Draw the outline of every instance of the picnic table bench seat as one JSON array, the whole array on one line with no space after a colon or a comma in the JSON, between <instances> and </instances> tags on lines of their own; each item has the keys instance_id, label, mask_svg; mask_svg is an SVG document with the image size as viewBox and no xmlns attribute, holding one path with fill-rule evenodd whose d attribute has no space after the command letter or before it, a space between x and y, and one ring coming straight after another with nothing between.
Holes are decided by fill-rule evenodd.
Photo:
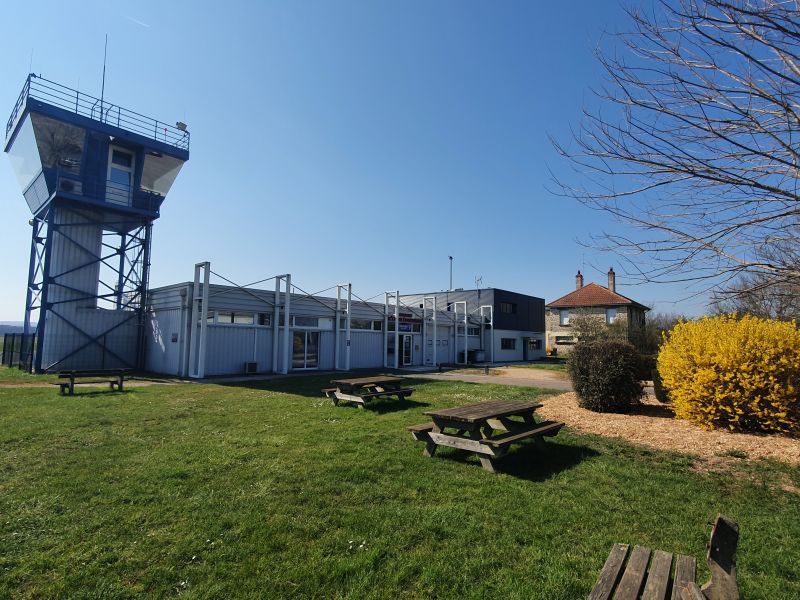
<instances>
[{"instance_id":1,"label":"picnic table bench seat","mask_svg":"<svg viewBox=\"0 0 800 600\"><path fill-rule=\"evenodd\" d=\"M613 546L588 600L695 600L739 600L735 569L735 554L739 536L738 525L723 515L718 515L713 526L707 554L707 558L711 579L701 587L696 584L696 561L694 557L677 555L675 559L675 571L672 577L673 554L659 550L652 553L649 548L637 545L633 548L626 565L625 561L629 553L629 545L617 543Z\"/></svg>"},{"instance_id":2,"label":"picnic table bench seat","mask_svg":"<svg viewBox=\"0 0 800 600\"><path fill-rule=\"evenodd\" d=\"M118 389L119 391L123 390L125 377L130 375L131 371L128 369L113 369L109 370L101 369L93 370L67 370L59 372L58 378L68 380L57 382L52 385L59 385L62 396L68 389L68 395L74 395L74 388L76 383L85 384L99 384L108 383L110 390Z\"/></svg>"},{"instance_id":3,"label":"picnic table bench seat","mask_svg":"<svg viewBox=\"0 0 800 600\"><path fill-rule=\"evenodd\" d=\"M337 386L322 389L322 393L333 401L335 406L341 401L351 402L363 409L366 401L376 398L394 396L401 400L412 394L415 389L408 387L400 387L400 384L405 382L402 378L394 376L372 376L368 377L334 380L330 381Z\"/></svg>"},{"instance_id":4,"label":"picnic table bench seat","mask_svg":"<svg viewBox=\"0 0 800 600\"><path fill-rule=\"evenodd\" d=\"M549 421L544 421L531 426L514 430L489 438L480 439L479 443L491 446L495 448L502 448L516 442L532 437L548 436L549 437L555 436L565 424L563 422Z\"/></svg>"}]
</instances>

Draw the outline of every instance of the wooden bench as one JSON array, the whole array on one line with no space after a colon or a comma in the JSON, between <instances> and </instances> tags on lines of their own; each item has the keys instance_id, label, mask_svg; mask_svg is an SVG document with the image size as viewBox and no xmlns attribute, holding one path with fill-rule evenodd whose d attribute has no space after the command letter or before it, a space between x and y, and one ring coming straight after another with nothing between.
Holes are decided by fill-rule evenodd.
<instances>
[{"instance_id":1,"label":"wooden bench","mask_svg":"<svg viewBox=\"0 0 800 600\"><path fill-rule=\"evenodd\" d=\"M417 441L426 441L428 438L427 434L432 431L434 427L434 423L423 423L418 425L408 426L406 429L412 434L413 438Z\"/></svg>"},{"instance_id":2,"label":"wooden bench","mask_svg":"<svg viewBox=\"0 0 800 600\"><path fill-rule=\"evenodd\" d=\"M59 382L55 384L59 386L62 396L68 389L68 395L74 395L74 389L76 382L82 384L101 384L108 383L111 390L117 389L123 391L125 377L130 374L130 370L82 370L60 371L58 375L59 379L67 379L68 381Z\"/></svg>"},{"instance_id":3,"label":"wooden bench","mask_svg":"<svg viewBox=\"0 0 800 600\"><path fill-rule=\"evenodd\" d=\"M673 554L657 550L650 561L651 549L636 545L625 567L625 561L629 548L628 544L614 544L588 600L635 600L640 598L644 600L739 600L735 569L735 556L739 533L737 524L724 516L718 515L713 526L707 554L707 561L711 577L709 581L701 587L695 582L696 572L696 561L694 557L676 555L675 570L672 577Z\"/></svg>"},{"instance_id":4,"label":"wooden bench","mask_svg":"<svg viewBox=\"0 0 800 600\"><path fill-rule=\"evenodd\" d=\"M504 434L479 440L480 443L490 446L496 449L503 449L514 443L531 437L535 437L539 438L543 436L551 437L556 435L565 424L563 422L545 421L529 427L519 428Z\"/></svg>"}]
</instances>

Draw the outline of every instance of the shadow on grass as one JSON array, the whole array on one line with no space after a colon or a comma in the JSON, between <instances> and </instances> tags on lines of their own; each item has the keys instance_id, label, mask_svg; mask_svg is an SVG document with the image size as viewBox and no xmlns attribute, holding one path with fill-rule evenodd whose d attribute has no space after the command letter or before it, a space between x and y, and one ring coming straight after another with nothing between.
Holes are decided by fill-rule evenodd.
<instances>
[{"instance_id":1,"label":"shadow on grass","mask_svg":"<svg viewBox=\"0 0 800 600\"><path fill-rule=\"evenodd\" d=\"M494 464L497 472L523 479L533 481L542 481L576 466L584 460L596 457L601 454L588 446L564 444L548 439L543 448L538 448L533 441L520 443L510 450L508 454L502 458L496 459ZM438 458L466 463L468 457L473 457L468 466L481 468L476 455L470 452L460 450L448 449L443 452L441 446L437 451L434 459Z\"/></svg>"},{"instance_id":2,"label":"shadow on grass","mask_svg":"<svg viewBox=\"0 0 800 600\"><path fill-rule=\"evenodd\" d=\"M129 393L129 389L116 390L92 388L88 387L84 390L81 390L76 386L74 394L62 394L56 391L56 395L66 400L73 398L77 399L82 398L87 398L102 397L106 396L110 398L120 395L125 395Z\"/></svg>"},{"instance_id":3,"label":"shadow on grass","mask_svg":"<svg viewBox=\"0 0 800 600\"><path fill-rule=\"evenodd\" d=\"M323 389L334 387L330 380L358 377L392 374L387 371L370 371L354 374L344 374L332 372L316 375L289 376L271 379L246 381L239 380L233 381L217 381L216 384L227 387L238 387L242 388L286 393L316 399L324 398ZM422 379L406 377L402 387L412 387L427 382ZM375 399L367 403L368 406L380 402L392 402L391 400ZM427 406L427 404L410 401L406 407L421 406ZM393 404L400 404L397 400Z\"/></svg>"},{"instance_id":4,"label":"shadow on grass","mask_svg":"<svg viewBox=\"0 0 800 600\"><path fill-rule=\"evenodd\" d=\"M409 409L430 406L429 403L411 400L406 397L400 400L389 398L381 398L368 401L364 404L364 409L381 414L396 412ZM358 409L357 404L352 402L344 401L340 401L337 406L339 408L351 408Z\"/></svg>"}]
</instances>

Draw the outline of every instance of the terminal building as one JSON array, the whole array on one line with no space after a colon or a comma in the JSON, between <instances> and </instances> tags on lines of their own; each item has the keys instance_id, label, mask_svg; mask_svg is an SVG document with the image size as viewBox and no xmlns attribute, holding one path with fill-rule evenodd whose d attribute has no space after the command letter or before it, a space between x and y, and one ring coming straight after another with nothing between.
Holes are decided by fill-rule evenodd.
<instances>
[{"instance_id":1,"label":"terminal building","mask_svg":"<svg viewBox=\"0 0 800 600\"><path fill-rule=\"evenodd\" d=\"M545 355L544 299L497 289L463 290L408 295L387 291L382 303L354 299L351 284L338 285L335 298L292 292L291 275L274 276L275 290L208 284L209 263L198 264L194 281L152 289L149 294L147 358L147 371L191 378L262 373L282 373L319 370L432 367L445 364L534 360Z\"/></svg>"},{"instance_id":2,"label":"terminal building","mask_svg":"<svg viewBox=\"0 0 800 600\"><path fill-rule=\"evenodd\" d=\"M251 373L287 373L291 371L434 367L439 365L530 360L543 356L545 343L544 300L499 289L462 290L404 295L395 290L384 293L383 302L369 302L356 297L350 284L336 285L336 298L302 293L287 274L273 277L274 289L210 284L210 263L196 264L194 281L149 289L151 233L167 196L189 154L190 137L185 123L169 124L97 98L30 73L7 122L4 147L32 215L24 331L19 366L39 373L68 370L133 369L193 378Z\"/></svg>"}]
</instances>

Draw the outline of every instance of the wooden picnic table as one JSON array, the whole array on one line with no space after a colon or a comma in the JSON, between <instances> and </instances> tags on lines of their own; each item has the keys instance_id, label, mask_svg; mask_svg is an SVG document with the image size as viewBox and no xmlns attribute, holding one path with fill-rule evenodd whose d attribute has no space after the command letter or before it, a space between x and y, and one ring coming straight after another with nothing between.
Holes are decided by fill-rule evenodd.
<instances>
[{"instance_id":1,"label":"wooden picnic table","mask_svg":"<svg viewBox=\"0 0 800 600\"><path fill-rule=\"evenodd\" d=\"M533 437L539 445L543 443L542 436L555 436L565 423L550 421L537 422L533 413L543 405L535 401L499 400L446 409L429 411L424 413L432 418L432 422L413 426L408 428L415 440L426 442L424 456L433 457L438 446L446 446L473 452L477 454L484 469L495 473L495 460L505 455L511 444ZM498 430L506 432L495 435Z\"/></svg>"},{"instance_id":2,"label":"wooden picnic table","mask_svg":"<svg viewBox=\"0 0 800 600\"><path fill-rule=\"evenodd\" d=\"M413 393L413 388L401 387L405 380L401 377L383 375L357 378L335 379L330 382L337 387L322 389L323 393L332 399L336 406L340 400L356 403L359 408L363 408L366 401L377 397L396 396L401 400Z\"/></svg>"},{"instance_id":3,"label":"wooden picnic table","mask_svg":"<svg viewBox=\"0 0 800 600\"><path fill-rule=\"evenodd\" d=\"M108 383L112 392L115 388L122 392L126 376L129 377L132 371L129 369L95 369L93 370L69 370L59 371L58 379L67 380L52 384L60 386L60 392L63 396L67 391L69 395L74 395L74 392L76 383L83 384L89 384Z\"/></svg>"}]
</instances>

